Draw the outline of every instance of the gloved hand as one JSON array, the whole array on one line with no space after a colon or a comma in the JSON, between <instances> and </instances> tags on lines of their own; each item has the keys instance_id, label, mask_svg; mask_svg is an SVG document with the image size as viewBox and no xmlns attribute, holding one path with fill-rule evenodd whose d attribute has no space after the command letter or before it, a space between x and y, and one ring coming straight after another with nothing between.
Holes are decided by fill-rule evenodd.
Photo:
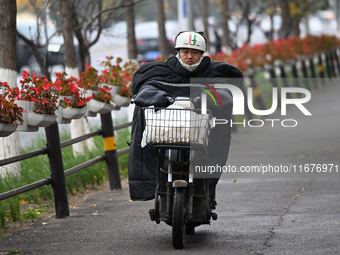
<instances>
[{"instance_id":1,"label":"gloved hand","mask_svg":"<svg viewBox=\"0 0 340 255\"><path fill-rule=\"evenodd\" d=\"M133 102L134 103L139 106L142 107L154 106L157 107L166 107L170 105L174 102L174 99L171 97L165 92L153 87L146 87L146 88L142 90L134 97Z\"/></svg>"}]
</instances>

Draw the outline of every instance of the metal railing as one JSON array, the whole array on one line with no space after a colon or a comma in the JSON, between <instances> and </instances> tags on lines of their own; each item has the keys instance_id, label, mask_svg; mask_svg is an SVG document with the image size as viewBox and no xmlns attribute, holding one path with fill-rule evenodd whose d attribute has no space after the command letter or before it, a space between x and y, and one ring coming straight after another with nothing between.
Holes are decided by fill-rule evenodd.
<instances>
[{"instance_id":1,"label":"metal railing","mask_svg":"<svg viewBox=\"0 0 340 255\"><path fill-rule=\"evenodd\" d=\"M326 52L322 52L309 56L303 56L299 59L286 62L280 62L272 65L268 65L263 68L248 70L245 73L245 77L249 79L249 86L253 88L254 92L254 102L256 102L260 110L266 110L265 99L272 95L270 93L266 94L261 92L256 78L254 78L257 73L267 72L269 75L272 87L304 87L309 90L316 89L320 86L325 85L328 79L336 78L340 73L339 49L335 48ZM252 119L253 116L248 107L245 107L246 111L245 114L248 119ZM281 101L280 94L278 94L278 105L281 105ZM289 74L294 79L288 79ZM277 84L280 79L282 84L282 85ZM303 84L301 84L301 79L298 78L303 78ZM233 125L233 130L236 131L236 129ZM275 71L279 69L279 73ZM289 81L293 82L291 85Z\"/></svg>"},{"instance_id":2,"label":"metal railing","mask_svg":"<svg viewBox=\"0 0 340 255\"><path fill-rule=\"evenodd\" d=\"M101 129L92 132L84 135L64 142L60 142L58 123L57 122L45 128L46 142L46 148L44 148L9 158L0 160L0 166L2 166L17 162L34 157L47 154L49 158L50 168L50 177L0 194L0 201L38 188L47 185L51 185L52 186L55 205L56 218L63 218L69 216L69 211L68 200L65 182L65 177L73 174L100 162L105 161L107 166L110 189L121 189L121 183L118 162L118 156L129 152L129 147L118 150L116 149L114 131L122 129L131 126L131 122L125 123L114 127L111 114L111 112L109 113L100 115L101 119ZM81 142L98 135L102 135L104 142L104 147L105 153L83 163L64 171L61 149L79 142Z\"/></svg>"}]
</instances>

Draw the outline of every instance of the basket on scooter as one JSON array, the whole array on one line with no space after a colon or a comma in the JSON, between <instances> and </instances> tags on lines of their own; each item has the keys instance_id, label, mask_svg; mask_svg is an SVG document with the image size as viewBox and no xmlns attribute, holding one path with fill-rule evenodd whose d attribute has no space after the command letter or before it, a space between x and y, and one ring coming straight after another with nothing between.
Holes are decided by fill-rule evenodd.
<instances>
[{"instance_id":1,"label":"basket on scooter","mask_svg":"<svg viewBox=\"0 0 340 255\"><path fill-rule=\"evenodd\" d=\"M209 114L201 114L199 110L189 109L169 106L168 108L163 108L149 107L144 109L145 123L144 140L145 138L147 144L154 145L183 145L187 146L192 145L199 145L206 146L208 143L208 136L210 132Z\"/></svg>"}]
</instances>

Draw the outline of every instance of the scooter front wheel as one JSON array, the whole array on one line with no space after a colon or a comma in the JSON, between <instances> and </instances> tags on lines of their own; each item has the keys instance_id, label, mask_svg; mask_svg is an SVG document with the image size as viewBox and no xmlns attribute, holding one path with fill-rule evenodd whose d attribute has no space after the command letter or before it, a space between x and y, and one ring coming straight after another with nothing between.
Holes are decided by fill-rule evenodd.
<instances>
[{"instance_id":1,"label":"scooter front wheel","mask_svg":"<svg viewBox=\"0 0 340 255\"><path fill-rule=\"evenodd\" d=\"M174 248L179 249L183 248L184 246L185 232L185 226L186 222L185 217L185 202L186 188L182 187L176 187L174 190L173 204L172 225L172 243Z\"/></svg>"}]
</instances>

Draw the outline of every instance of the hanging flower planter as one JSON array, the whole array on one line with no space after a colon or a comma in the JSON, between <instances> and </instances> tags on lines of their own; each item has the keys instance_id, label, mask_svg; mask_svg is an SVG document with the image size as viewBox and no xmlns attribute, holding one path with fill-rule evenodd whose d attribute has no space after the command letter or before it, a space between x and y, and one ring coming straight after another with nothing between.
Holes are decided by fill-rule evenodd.
<instances>
[{"instance_id":1,"label":"hanging flower planter","mask_svg":"<svg viewBox=\"0 0 340 255\"><path fill-rule=\"evenodd\" d=\"M39 127L46 127L56 122L57 117L56 112L59 108L58 101L59 95L59 91L56 85L48 80L44 75L36 76L35 73L31 74L27 71L23 71L23 76L21 80L20 79L21 89L17 87L14 89L16 97L15 103L24 109L23 116L23 123L17 129L17 131L34 132L39 130Z\"/></svg>"},{"instance_id":2,"label":"hanging flower planter","mask_svg":"<svg viewBox=\"0 0 340 255\"><path fill-rule=\"evenodd\" d=\"M121 107L125 107L129 106L130 102L131 102L131 98L122 96L120 95L115 95L114 100L115 105Z\"/></svg>"},{"instance_id":3,"label":"hanging flower planter","mask_svg":"<svg viewBox=\"0 0 340 255\"><path fill-rule=\"evenodd\" d=\"M87 107L77 108L70 107L66 107L66 108L58 110L58 113L57 122L61 124L67 124L71 123L72 119L79 119L84 116L87 112L88 108Z\"/></svg>"},{"instance_id":4,"label":"hanging flower planter","mask_svg":"<svg viewBox=\"0 0 340 255\"><path fill-rule=\"evenodd\" d=\"M17 125L15 124L6 124L0 123L0 137L5 137L10 135L14 132L16 131L17 127Z\"/></svg>"},{"instance_id":5,"label":"hanging flower planter","mask_svg":"<svg viewBox=\"0 0 340 255\"><path fill-rule=\"evenodd\" d=\"M116 105L112 103L110 103L110 104L98 101L98 100L93 99L88 102L88 111L87 115L91 117L94 117L98 114L96 113L104 114L108 113L115 109Z\"/></svg>"},{"instance_id":6,"label":"hanging flower planter","mask_svg":"<svg viewBox=\"0 0 340 255\"><path fill-rule=\"evenodd\" d=\"M51 115L36 113L34 112L35 106L35 101L15 100L16 104L26 110L27 111L23 113L23 120L24 120L23 124L17 127L17 131L31 132L35 132L39 130L39 127L46 127L52 124L56 121L57 117L57 115Z\"/></svg>"},{"instance_id":7,"label":"hanging flower planter","mask_svg":"<svg viewBox=\"0 0 340 255\"><path fill-rule=\"evenodd\" d=\"M96 117L97 113L104 114L105 114L115 109L116 105L113 102L107 103L101 101L95 100L97 99L92 99L87 102L87 106L88 110L86 115L90 117ZM87 90L87 97L93 97L94 94L99 92L92 90Z\"/></svg>"},{"instance_id":8,"label":"hanging flower planter","mask_svg":"<svg viewBox=\"0 0 340 255\"><path fill-rule=\"evenodd\" d=\"M72 119L78 119L82 117L86 114L87 110L87 107L75 107L67 106L66 108L60 107L59 108L57 111L57 122L61 124L67 124L71 123ZM59 98L59 100L63 100L64 101L66 100L70 102L69 104L74 105L75 97L73 96L65 96L61 95Z\"/></svg>"},{"instance_id":9,"label":"hanging flower planter","mask_svg":"<svg viewBox=\"0 0 340 255\"><path fill-rule=\"evenodd\" d=\"M113 100L116 106L115 110L119 110L121 106L122 107L126 107L130 105L132 95L131 90L131 86L134 72L138 70L138 64L132 61L128 61L124 63L121 58L115 58L112 56L107 56L105 60L100 63L105 67L100 76L100 81L107 87L114 85L115 91L112 89L115 93L113 95Z\"/></svg>"},{"instance_id":10,"label":"hanging flower planter","mask_svg":"<svg viewBox=\"0 0 340 255\"><path fill-rule=\"evenodd\" d=\"M87 107L77 108L68 107L64 109L63 110L63 118L66 119L78 119L82 117L86 114L87 110Z\"/></svg>"},{"instance_id":11,"label":"hanging flower planter","mask_svg":"<svg viewBox=\"0 0 340 255\"><path fill-rule=\"evenodd\" d=\"M54 123L57 119L57 115L54 115L40 114L32 112L28 112L28 123L27 121L29 127L30 126L36 127L34 126L42 127L46 127Z\"/></svg>"},{"instance_id":12,"label":"hanging flower planter","mask_svg":"<svg viewBox=\"0 0 340 255\"><path fill-rule=\"evenodd\" d=\"M98 84L99 89L100 88L104 87L108 88L110 93L111 93L113 99L118 93L120 88L119 87L119 86L112 85L104 83L102 83Z\"/></svg>"},{"instance_id":13,"label":"hanging flower planter","mask_svg":"<svg viewBox=\"0 0 340 255\"><path fill-rule=\"evenodd\" d=\"M69 101L69 104L73 104L75 99L75 96L70 96L60 95L58 100L61 101L65 101L65 100Z\"/></svg>"},{"instance_id":14,"label":"hanging flower planter","mask_svg":"<svg viewBox=\"0 0 340 255\"><path fill-rule=\"evenodd\" d=\"M0 137L4 137L8 136L16 131L18 125L22 124L23 120L22 116L24 109L19 106L15 103L15 99L16 95L12 88L5 82L0 81Z\"/></svg>"}]
</instances>

